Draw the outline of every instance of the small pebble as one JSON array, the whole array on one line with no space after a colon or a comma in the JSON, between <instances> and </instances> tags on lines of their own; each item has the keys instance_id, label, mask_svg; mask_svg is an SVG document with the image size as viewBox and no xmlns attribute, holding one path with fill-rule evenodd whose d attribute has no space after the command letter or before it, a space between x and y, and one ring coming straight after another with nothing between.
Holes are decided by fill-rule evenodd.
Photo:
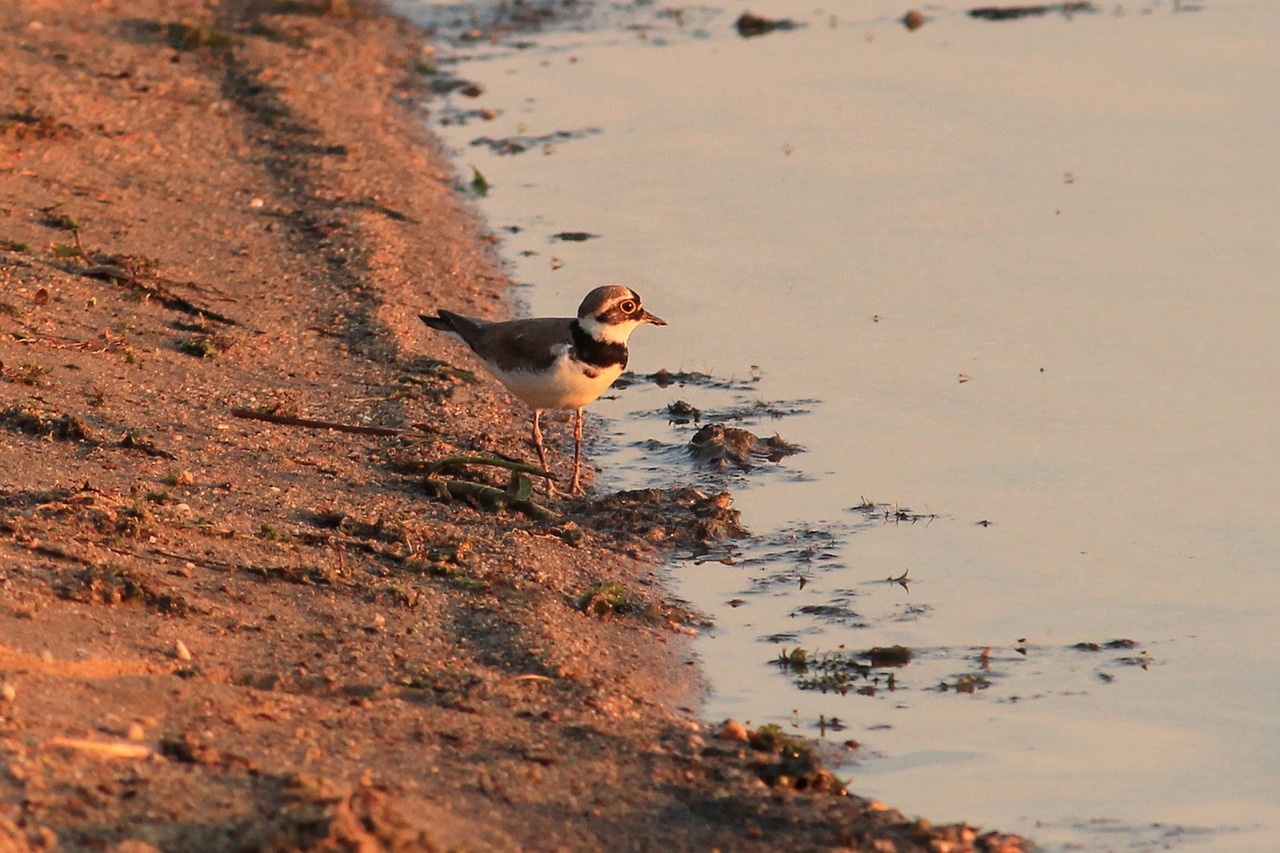
<instances>
[{"instance_id":1,"label":"small pebble","mask_svg":"<svg viewBox=\"0 0 1280 853\"><path fill-rule=\"evenodd\" d=\"M178 659L184 661L188 661L192 660L192 654L183 641L179 640L175 642L175 654Z\"/></svg>"},{"instance_id":2,"label":"small pebble","mask_svg":"<svg viewBox=\"0 0 1280 853\"><path fill-rule=\"evenodd\" d=\"M749 734L744 725L734 719L730 719L725 721L719 729L718 735L719 739L742 742L747 742L749 739Z\"/></svg>"},{"instance_id":3,"label":"small pebble","mask_svg":"<svg viewBox=\"0 0 1280 853\"><path fill-rule=\"evenodd\" d=\"M145 739L145 731L139 723L135 722L130 725L126 732L126 738L131 741L139 742Z\"/></svg>"},{"instance_id":4,"label":"small pebble","mask_svg":"<svg viewBox=\"0 0 1280 853\"><path fill-rule=\"evenodd\" d=\"M16 689L12 684L6 682L2 685L0 685L0 700L7 702L15 702L17 694Z\"/></svg>"}]
</instances>

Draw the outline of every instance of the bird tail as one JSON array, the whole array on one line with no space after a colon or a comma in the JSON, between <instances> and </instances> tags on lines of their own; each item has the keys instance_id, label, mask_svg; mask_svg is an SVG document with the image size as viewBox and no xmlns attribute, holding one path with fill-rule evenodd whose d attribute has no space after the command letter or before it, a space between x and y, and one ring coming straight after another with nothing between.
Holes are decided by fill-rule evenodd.
<instances>
[{"instance_id":1,"label":"bird tail","mask_svg":"<svg viewBox=\"0 0 1280 853\"><path fill-rule=\"evenodd\" d=\"M441 331L457 333L455 327L446 316L440 315L435 316L423 315L418 316L428 327Z\"/></svg>"}]
</instances>

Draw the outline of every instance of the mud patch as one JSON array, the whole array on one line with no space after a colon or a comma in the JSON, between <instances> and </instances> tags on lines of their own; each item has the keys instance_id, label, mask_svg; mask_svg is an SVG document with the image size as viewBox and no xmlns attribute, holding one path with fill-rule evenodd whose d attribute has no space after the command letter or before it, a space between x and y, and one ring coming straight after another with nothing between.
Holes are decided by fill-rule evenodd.
<instances>
[{"instance_id":1,"label":"mud patch","mask_svg":"<svg viewBox=\"0 0 1280 853\"><path fill-rule=\"evenodd\" d=\"M689 550L695 553L702 553L729 540L743 539L750 534L741 525L740 512L732 507L732 498L728 493L709 494L690 488L664 490L652 489L625 491L587 502L581 506L582 521L596 532L639 539L667 549ZM571 535L572 527L566 533Z\"/></svg>"},{"instance_id":2,"label":"mud patch","mask_svg":"<svg viewBox=\"0 0 1280 853\"><path fill-rule=\"evenodd\" d=\"M91 429L79 417L67 414L53 414L41 409L19 405L14 405L0 411L0 427L51 440L78 442L92 441Z\"/></svg>"},{"instance_id":3,"label":"mud patch","mask_svg":"<svg viewBox=\"0 0 1280 853\"><path fill-rule=\"evenodd\" d=\"M800 451L798 446L788 442L776 433L767 439L763 439L744 429L723 426L717 423L700 428L689 441L690 454L697 461L720 470L732 465L743 471L749 471L764 461L777 462Z\"/></svg>"}]
</instances>

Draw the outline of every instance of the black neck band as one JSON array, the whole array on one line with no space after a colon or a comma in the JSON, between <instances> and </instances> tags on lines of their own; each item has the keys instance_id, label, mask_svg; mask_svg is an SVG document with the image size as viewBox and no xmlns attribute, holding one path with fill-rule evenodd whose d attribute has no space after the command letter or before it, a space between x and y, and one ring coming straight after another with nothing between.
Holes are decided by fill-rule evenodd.
<instances>
[{"instance_id":1,"label":"black neck band","mask_svg":"<svg viewBox=\"0 0 1280 853\"><path fill-rule=\"evenodd\" d=\"M602 368L614 366L625 368L628 358L628 351L625 344L598 340L588 334L576 318L571 325L574 353L577 359L587 364Z\"/></svg>"}]
</instances>

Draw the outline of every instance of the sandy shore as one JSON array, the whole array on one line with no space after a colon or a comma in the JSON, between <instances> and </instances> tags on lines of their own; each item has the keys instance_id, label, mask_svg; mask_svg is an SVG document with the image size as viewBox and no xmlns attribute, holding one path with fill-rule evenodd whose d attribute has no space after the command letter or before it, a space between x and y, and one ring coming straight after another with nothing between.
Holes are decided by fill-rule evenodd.
<instances>
[{"instance_id":1,"label":"sandy shore","mask_svg":"<svg viewBox=\"0 0 1280 853\"><path fill-rule=\"evenodd\" d=\"M507 284L420 120L419 32L372 9L308 2L22 0L0 6L0 510L0 850L636 850L1019 849L1020 840L958 826L932 827L848 794L801 748L720 739L696 717L697 675L686 612L666 601L655 567L662 547L733 521L723 501L657 493L548 504L550 519L434 496L422 481L427 464L457 454L529 459L525 415L449 343L424 330L415 315L434 306L499 317ZM506 473L473 467L464 476L502 488ZM346 424L356 431L309 428L291 418ZM551 439L563 450L568 433L556 422Z\"/></svg>"}]
</instances>

